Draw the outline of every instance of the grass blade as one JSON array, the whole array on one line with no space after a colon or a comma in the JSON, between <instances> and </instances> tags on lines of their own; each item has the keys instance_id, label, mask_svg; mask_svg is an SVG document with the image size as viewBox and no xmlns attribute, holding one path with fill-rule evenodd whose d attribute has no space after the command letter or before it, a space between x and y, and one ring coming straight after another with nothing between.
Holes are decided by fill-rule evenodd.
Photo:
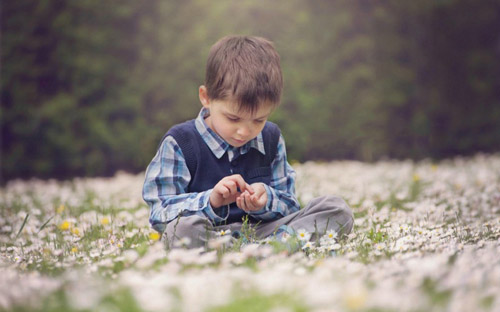
<instances>
[{"instance_id":1,"label":"grass blade","mask_svg":"<svg viewBox=\"0 0 500 312\"><path fill-rule=\"evenodd\" d=\"M46 226L54 217L55 216L51 216L39 229L37 232L37 234L46 227Z\"/></svg>"},{"instance_id":2,"label":"grass blade","mask_svg":"<svg viewBox=\"0 0 500 312\"><path fill-rule=\"evenodd\" d=\"M16 240L24 228L26 224L28 219L29 219L29 213L25 215L27 216L25 217L21 227L18 232L16 236Z\"/></svg>"}]
</instances>

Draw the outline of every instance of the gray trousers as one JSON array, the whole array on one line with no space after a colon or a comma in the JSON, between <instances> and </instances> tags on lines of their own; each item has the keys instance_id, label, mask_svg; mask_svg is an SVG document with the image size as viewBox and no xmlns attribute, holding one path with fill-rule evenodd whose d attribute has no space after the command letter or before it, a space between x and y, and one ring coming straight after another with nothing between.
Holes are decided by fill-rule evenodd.
<instances>
[{"instance_id":1,"label":"gray trousers","mask_svg":"<svg viewBox=\"0 0 500 312\"><path fill-rule=\"evenodd\" d=\"M263 239L274 234L279 227L284 225L296 231L300 229L304 229L312 234L311 239L314 240L316 234L322 235L329 230L335 230L339 235L344 234L349 234L353 226L353 215L351 209L342 198L335 196L322 196L312 200L302 209L294 213L273 221L267 222L263 222L252 225L258 239ZM181 238L188 237L191 242L189 247L195 247L206 246L209 239L217 236L217 232L228 229L232 232L241 230L242 223L234 223L226 225L214 226L206 217L194 216L181 217L168 223L165 232L167 245L171 248L175 247L175 242Z\"/></svg>"}]
</instances>

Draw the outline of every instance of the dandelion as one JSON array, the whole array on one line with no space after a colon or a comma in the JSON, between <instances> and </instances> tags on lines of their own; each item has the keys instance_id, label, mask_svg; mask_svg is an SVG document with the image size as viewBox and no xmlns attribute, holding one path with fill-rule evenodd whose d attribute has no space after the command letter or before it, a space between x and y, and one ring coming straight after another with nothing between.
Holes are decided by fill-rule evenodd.
<instances>
[{"instance_id":1,"label":"dandelion","mask_svg":"<svg viewBox=\"0 0 500 312\"><path fill-rule=\"evenodd\" d=\"M80 236L80 232L79 228L75 227L74 226L71 230L72 233L77 236Z\"/></svg>"},{"instance_id":2,"label":"dandelion","mask_svg":"<svg viewBox=\"0 0 500 312\"><path fill-rule=\"evenodd\" d=\"M300 241L309 241L311 234L304 229L299 229L297 232L297 236Z\"/></svg>"},{"instance_id":3,"label":"dandelion","mask_svg":"<svg viewBox=\"0 0 500 312\"><path fill-rule=\"evenodd\" d=\"M71 223L69 221L65 221L59 225L60 230L64 231L68 231L70 228L71 227Z\"/></svg>"},{"instance_id":4,"label":"dandelion","mask_svg":"<svg viewBox=\"0 0 500 312\"><path fill-rule=\"evenodd\" d=\"M108 225L110 222L109 218L105 217L103 217L102 219L101 217L100 223L103 225Z\"/></svg>"},{"instance_id":5,"label":"dandelion","mask_svg":"<svg viewBox=\"0 0 500 312\"><path fill-rule=\"evenodd\" d=\"M64 212L65 208L65 207L62 203L56 210L57 214L62 214Z\"/></svg>"},{"instance_id":6,"label":"dandelion","mask_svg":"<svg viewBox=\"0 0 500 312\"><path fill-rule=\"evenodd\" d=\"M78 248L77 247L73 247L71 250L72 253L74 253L78 252Z\"/></svg>"},{"instance_id":7,"label":"dandelion","mask_svg":"<svg viewBox=\"0 0 500 312\"><path fill-rule=\"evenodd\" d=\"M161 235L157 232L153 232L149 234L149 239L153 241L158 241L161 237Z\"/></svg>"}]
</instances>

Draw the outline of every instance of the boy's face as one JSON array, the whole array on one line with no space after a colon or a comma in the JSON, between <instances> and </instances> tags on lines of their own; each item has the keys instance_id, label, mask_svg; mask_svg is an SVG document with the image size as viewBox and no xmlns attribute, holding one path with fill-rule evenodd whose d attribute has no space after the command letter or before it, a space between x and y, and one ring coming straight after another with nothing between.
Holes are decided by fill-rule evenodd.
<instances>
[{"instance_id":1,"label":"boy's face","mask_svg":"<svg viewBox=\"0 0 500 312\"><path fill-rule=\"evenodd\" d=\"M238 104L232 101L224 100L209 100L206 92L206 88L202 85L199 92L201 104L210 110L210 116L205 119L206 125L221 137L230 145L236 147L240 147L256 137L263 129L267 120L273 109L272 105L261 104L255 112L240 111Z\"/></svg>"}]
</instances>

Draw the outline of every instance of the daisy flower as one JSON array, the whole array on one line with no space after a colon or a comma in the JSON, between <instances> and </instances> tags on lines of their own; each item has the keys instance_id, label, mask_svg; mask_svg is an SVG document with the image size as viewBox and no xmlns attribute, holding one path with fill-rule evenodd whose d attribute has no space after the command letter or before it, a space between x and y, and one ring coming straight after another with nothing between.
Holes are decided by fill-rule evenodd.
<instances>
[{"instance_id":1,"label":"daisy flower","mask_svg":"<svg viewBox=\"0 0 500 312\"><path fill-rule=\"evenodd\" d=\"M307 241L302 248L303 250L307 250L305 249L309 250L313 249L314 246L313 245L310 241Z\"/></svg>"},{"instance_id":2,"label":"daisy flower","mask_svg":"<svg viewBox=\"0 0 500 312\"><path fill-rule=\"evenodd\" d=\"M297 232L297 236L300 241L309 241L311 234L304 229L299 229Z\"/></svg>"},{"instance_id":3,"label":"daisy flower","mask_svg":"<svg viewBox=\"0 0 500 312\"><path fill-rule=\"evenodd\" d=\"M337 239L338 235L338 233L334 230L330 230L326 232L325 237L329 239L333 240Z\"/></svg>"},{"instance_id":4,"label":"daisy flower","mask_svg":"<svg viewBox=\"0 0 500 312\"><path fill-rule=\"evenodd\" d=\"M231 230L229 229L224 229L226 230L222 230L217 233L219 235L217 236L221 236L230 235L231 234Z\"/></svg>"}]
</instances>

